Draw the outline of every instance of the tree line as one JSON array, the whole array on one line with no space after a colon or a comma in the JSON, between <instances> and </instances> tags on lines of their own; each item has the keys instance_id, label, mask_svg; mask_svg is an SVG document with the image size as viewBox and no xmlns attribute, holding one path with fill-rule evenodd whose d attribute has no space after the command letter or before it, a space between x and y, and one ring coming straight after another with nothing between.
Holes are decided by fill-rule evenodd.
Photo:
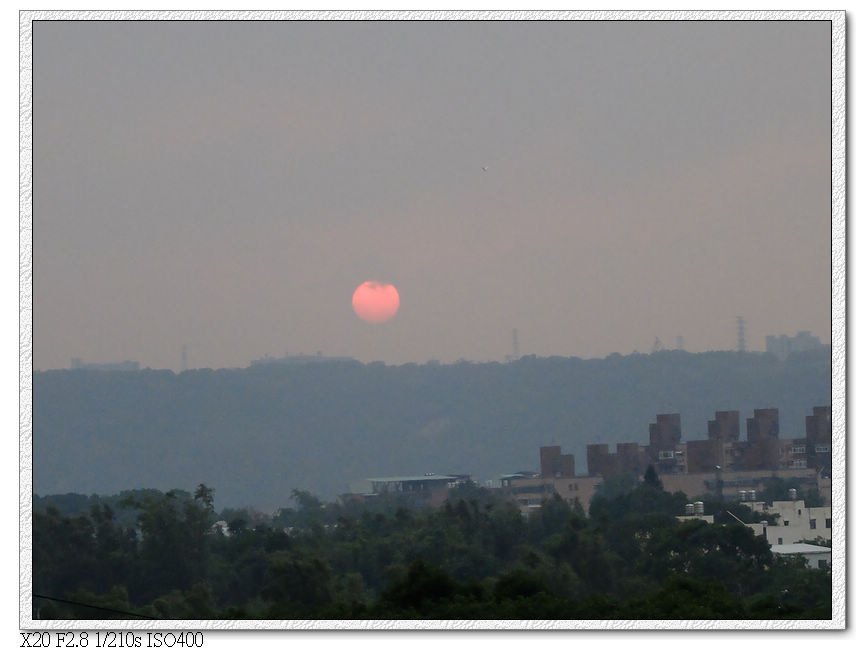
<instances>
[{"instance_id":1,"label":"tree line","mask_svg":"<svg viewBox=\"0 0 865 650\"><path fill-rule=\"evenodd\" d=\"M47 619L402 619L585 619L831 619L831 581L828 569L809 569L803 561L774 557L766 540L725 513L732 506L707 500L707 512L718 512L720 523L675 519L684 510L685 495L665 492L659 480L648 473L643 482L609 481L601 486L586 512L578 502L574 508L556 496L527 517L497 492L469 484L453 490L443 506L419 508L393 495L362 502L323 502L308 492L294 491L293 505L268 516L248 509L213 510L214 491L201 483L193 492L138 490L111 497L70 496L37 499L33 513L33 617ZM741 519L749 514L734 507L731 511Z\"/></svg>"}]
</instances>

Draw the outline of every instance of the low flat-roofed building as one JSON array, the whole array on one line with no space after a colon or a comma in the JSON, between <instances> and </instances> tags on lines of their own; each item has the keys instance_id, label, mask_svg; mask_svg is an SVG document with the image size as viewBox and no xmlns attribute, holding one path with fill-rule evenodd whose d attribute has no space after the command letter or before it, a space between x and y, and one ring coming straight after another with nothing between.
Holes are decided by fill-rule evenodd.
<instances>
[{"instance_id":1,"label":"low flat-roofed building","mask_svg":"<svg viewBox=\"0 0 865 650\"><path fill-rule=\"evenodd\" d=\"M578 504L587 512L592 498L597 488L603 481L603 477L589 476L556 478L530 477L518 477L514 475L506 475L502 479L507 478L507 484L502 480L502 489L504 494L512 499L518 506L523 514L527 514L532 510L541 506L544 500L553 498L556 494L572 507Z\"/></svg>"},{"instance_id":2,"label":"low flat-roofed building","mask_svg":"<svg viewBox=\"0 0 865 650\"><path fill-rule=\"evenodd\" d=\"M791 544L777 544L771 545L771 552L777 555L787 557L803 557L810 568L822 568L831 566L831 548L812 544L802 543L793 543Z\"/></svg>"},{"instance_id":3,"label":"low flat-roofed building","mask_svg":"<svg viewBox=\"0 0 865 650\"><path fill-rule=\"evenodd\" d=\"M664 490L674 493L681 490L690 500L708 494L716 495L720 484L720 490L725 500L736 500L741 489L761 491L763 485L772 478L797 479L803 488L808 485L820 486L815 470L804 468L797 469L761 470L719 471L693 473L660 475Z\"/></svg>"},{"instance_id":4,"label":"low flat-roofed building","mask_svg":"<svg viewBox=\"0 0 865 650\"><path fill-rule=\"evenodd\" d=\"M499 478L499 487L504 488L510 487L513 481L518 480L538 478L539 476L536 472L526 471L520 471L502 475Z\"/></svg>"},{"instance_id":5,"label":"low flat-roofed building","mask_svg":"<svg viewBox=\"0 0 865 650\"><path fill-rule=\"evenodd\" d=\"M683 522L693 520L698 520L703 521L709 524L714 524L715 520L714 515L686 515L676 516L676 518L679 522Z\"/></svg>"},{"instance_id":6,"label":"low flat-roofed building","mask_svg":"<svg viewBox=\"0 0 865 650\"><path fill-rule=\"evenodd\" d=\"M450 489L471 480L470 475L462 474L440 474L430 473L425 475L415 476L404 476L369 478L352 484L351 491L353 495L370 496L388 494L400 494L413 496L416 504L436 506L443 504Z\"/></svg>"}]
</instances>

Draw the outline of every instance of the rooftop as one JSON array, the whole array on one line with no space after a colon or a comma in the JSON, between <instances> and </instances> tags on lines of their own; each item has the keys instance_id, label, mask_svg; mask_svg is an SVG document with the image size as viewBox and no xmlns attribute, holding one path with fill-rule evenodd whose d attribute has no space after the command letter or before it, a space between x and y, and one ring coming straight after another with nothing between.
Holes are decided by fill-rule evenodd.
<instances>
[{"instance_id":1,"label":"rooftop","mask_svg":"<svg viewBox=\"0 0 865 650\"><path fill-rule=\"evenodd\" d=\"M796 554L831 553L832 549L831 548L812 544L802 543L794 543L792 544L777 544L771 546L771 552L783 555Z\"/></svg>"},{"instance_id":2,"label":"rooftop","mask_svg":"<svg viewBox=\"0 0 865 650\"><path fill-rule=\"evenodd\" d=\"M463 477L455 475L449 475L429 474L427 475L414 476L392 477L370 478L366 479L366 480L377 483L413 482L452 480L457 480Z\"/></svg>"}]
</instances>

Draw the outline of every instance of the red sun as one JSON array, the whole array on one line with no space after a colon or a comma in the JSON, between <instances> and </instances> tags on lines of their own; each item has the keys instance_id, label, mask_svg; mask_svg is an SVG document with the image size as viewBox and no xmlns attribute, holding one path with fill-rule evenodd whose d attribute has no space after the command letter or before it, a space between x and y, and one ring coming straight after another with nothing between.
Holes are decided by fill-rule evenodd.
<instances>
[{"instance_id":1,"label":"red sun","mask_svg":"<svg viewBox=\"0 0 865 650\"><path fill-rule=\"evenodd\" d=\"M394 285L375 281L366 281L359 285L354 292L352 299L352 306L358 317L365 321L372 323L383 323L391 319L397 312L400 306L400 299L398 291Z\"/></svg>"}]
</instances>

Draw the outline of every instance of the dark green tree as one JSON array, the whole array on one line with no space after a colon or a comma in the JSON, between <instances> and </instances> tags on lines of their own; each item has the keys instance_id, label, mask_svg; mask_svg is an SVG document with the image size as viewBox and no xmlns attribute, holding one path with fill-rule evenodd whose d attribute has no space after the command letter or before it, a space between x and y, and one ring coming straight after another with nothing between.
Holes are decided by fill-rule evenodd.
<instances>
[{"instance_id":1,"label":"dark green tree","mask_svg":"<svg viewBox=\"0 0 865 650\"><path fill-rule=\"evenodd\" d=\"M279 619L292 619L315 618L333 602L333 571L323 557L311 550L304 552L279 551L270 555L268 559L268 569L261 595L270 605L268 609L269 617Z\"/></svg>"},{"instance_id":2,"label":"dark green tree","mask_svg":"<svg viewBox=\"0 0 865 650\"><path fill-rule=\"evenodd\" d=\"M644 485L661 490L663 490L663 484L653 464L649 464L643 477Z\"/></svg>"},{"instance_id":3,"label":"dark green tree","mask_svg":"<svg viewBox=\"0 0 865 650\"><path fill-rule=\"evenodd\" d=\"M204 483L200 483L197 487L194 494L194 499L203 504L205 508L211 512L213 512L214 506L214 498L215 490L205 485Z\"/></svg>"},{"instance_id":4,"label":"dark green tree","mask_svg":"<svg viewBox=\"0 0 865 650\"><path fill-rule=\"evenodd\" d=\"M402 575L384 589L381 596L382 603L391 611L404 612L406 617L413 618L422 614L425 607L438 601L451 599L459 592L459 585L444 571L428 564L422 560L415 560L410 564Z\"/></svg>"}]
</instances>

